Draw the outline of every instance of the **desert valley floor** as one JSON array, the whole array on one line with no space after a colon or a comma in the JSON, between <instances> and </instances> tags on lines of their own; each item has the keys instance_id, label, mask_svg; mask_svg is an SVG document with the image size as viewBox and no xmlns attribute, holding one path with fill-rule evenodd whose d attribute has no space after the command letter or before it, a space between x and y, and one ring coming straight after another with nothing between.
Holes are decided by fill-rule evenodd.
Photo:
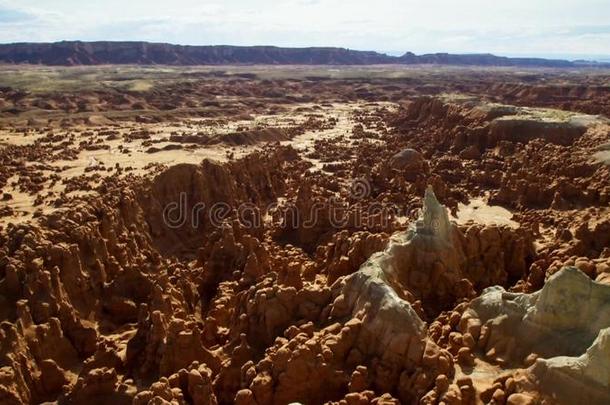
<instances>
[{"instance_id":1,"label":"desert valley floor","mask_svg":"<svg viewBox=\"0 0 610 405\"><path fill-rule=\"evenodd\" d=\"M347 67L312 66L140 67L133 66L59 67L3 66L0 77L0 403L119 404L485 404L610 404L610 71L600 69L550 69L377 66Z\"/></svg>"}]
</instances>

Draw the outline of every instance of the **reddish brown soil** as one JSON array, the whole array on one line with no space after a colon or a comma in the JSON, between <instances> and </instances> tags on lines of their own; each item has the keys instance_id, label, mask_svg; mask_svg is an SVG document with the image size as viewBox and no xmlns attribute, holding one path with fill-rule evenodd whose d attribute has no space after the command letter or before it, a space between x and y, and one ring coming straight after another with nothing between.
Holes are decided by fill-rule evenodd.
<instances>
[{"instance_id":1,"label":"reddish brown soil","mask_svg":"<svg viewBox=\"0 0 610 405\"><path fill-rule=\"evenodd\" d=\"M488 286L499 285L516 292L535 292L564 265L574 265L596 281L610 284L610 167L592 157L610 138L609 126L603 117L588 117L581 126L566 123L577 113L610 114L610 96L599 75L545 86L537 75L517 79L510 71L484 74L464 71L459 79L436 77L434 83L391 80L260 80L256 78L203 77L142 92L112 91L35 94L8 88L1 90L0 211L0 403L121 404L276 404L495 403L533 403L551 400L534 386L515 386L512 374L526 366L501 363L477 349L471 335L457 324L471 299ZM424 336L382 343L370 337L370 318L343 310L343 284L371 255L384 249L391 235L416 218L426 186L431 184L439 200L458 216L461 206L475 200L506 208L513 217L493 220L483 214L458 226L465 263L457 281L440 275L403 297L426 323ZM179 202L185 198L185 222L176 225L164 220L164 208ZM518 106L555 108L564 112L516 109L491 104L491 100ZM230 208L212 218L208 214L217 202ZM337 206L343 220L338 227L330 212ZM371 208L377 206L393 208L385 217ZM311 212L318 213L312 226L305 225ZM520 119L497 122L517 112ZM462 96L437 96L445 92L460 92Z\"/></svg>"}]
</instances>

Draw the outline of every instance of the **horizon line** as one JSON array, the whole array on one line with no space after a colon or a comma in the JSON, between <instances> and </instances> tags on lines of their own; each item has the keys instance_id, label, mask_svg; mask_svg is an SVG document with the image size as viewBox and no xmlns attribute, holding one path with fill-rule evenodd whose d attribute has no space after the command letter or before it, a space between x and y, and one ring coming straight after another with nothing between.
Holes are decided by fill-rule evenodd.
<instances>
[{"instance_id":1,"label":"horizon line","mask_svg":"<svg viewBox=\"0 0 610 405\"><path fill-rule=\"evenodd\" d=\"M381 50L354 48L343 46L284 46L269 44L241 45L236 45L224 43L214 44L209 44L177 43L156 41L140 40L109 40L97 39L93 40L73 39L62 39L54 41L22 41L0 42L0 46L20 45L31 44L43 45L67 43L123 43L164 45L184 47L222 47L245 48L267 48L290 49L338 49L350 51L374 53L392 58L399 58L408 54L416 56L440 55L471 56L490 56L514 59L537 59L551 61L584 62L597 63L608 63L610 60L610 54L581 54L545 52L539 53L520 53L485 51L459 51L455 52L443 51L432 51L417 53L411 51Z\"/></svg>"}]
</instances>

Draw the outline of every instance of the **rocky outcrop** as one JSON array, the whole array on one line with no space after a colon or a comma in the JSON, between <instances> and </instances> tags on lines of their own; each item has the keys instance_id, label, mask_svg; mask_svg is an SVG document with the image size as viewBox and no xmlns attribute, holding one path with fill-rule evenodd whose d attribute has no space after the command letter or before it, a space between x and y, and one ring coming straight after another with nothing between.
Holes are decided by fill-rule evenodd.
<instances>
[{"instance_id":1,"label":"rocky outcrop","mask_svg":"<svg viewBox=\"0 0 610 405\"><path fill-rule=\"evenodd\" d=\"M472 225L463 230L450 220L446 208L437 201L432 188L428 188L424 198L424 207L420 218L405 232L394 235L385 251L373 255L360 269L345 280L344 294L348 302L370 302L369 293L389 302L379 307L390 308L405 300L424 310L429 316L475 294L474 288L504 283L510 278L519 278L526 272L530 258L534 253L528 234L505 227Z\"/></svg>"},{"instance_id":2,"label":"rocky outcrop","mask_svg":"<svg viewBox=\"0 0 610 405\"><path fill-rule=\"evenodd\" d=\"M543 391L555 397L560 398L563 403L585 402L593 404L604 404L610 402L610 369L606 360L610 355L610 328L601 329L593 344L580 356L560 356L547 359L538 359L531 368L531 372L538 380Z\"/></svg>"},{"instance_id":3,"label":"rocky outcrop","mask_svg":"<svg viewBox=\"0 0 610 405\"><path fill-rule=\"evenodd\" d=\"M470 309L465 312L462 322L468 323L468 318L479 319L484 323L489 322L489 334L496 337L486 341L485 348L487 352L492 349L499 356L503 355L507 359L524 359L530 352L545 357L583 353L590 345L601 329L610 326L610 313L606 310L610 304L610 287L597 283L574 267L566 267L550 277L541 290L532 294L508 293L500 287L490 287L471 303ZM506 335L511 335L512 343L503 340ZM548 344L549 340L553 340L553 345Z\"/></svg>"},{"instance_id":4,"label":"rocky outcrop","mask_svg":"<svg viewBox=\"0 0 610 405\"><path fill-rule=\"evenodd\" d=\"M574 267L565 267L551 277L540 291L529 294L506 292L502 287L491 287L485 290L481 296L472 301L460 320L460 331L471 335L488 359L504 364L521 365L534 362L528 371L537 377L540 388L548 395L555 395L563 403L572 403L578 395L583 395L593 403L606 403L610 397L608 393L610 386L608 363L600 360L607 357L608 347L608 332L610 325L610 287L597 283Z\"/></svg>"},{"instance_id":5,"label":"rocky outcrop","mask_svg":"<svg viewBox=\"0 0 610 405\"><path fill-rule=\"evenodd\" d=\"M496 143L500 141L519 142L526 143L536 138L542 138L546 140L550 143L562 145L570 145L584 133L587 129L586 123L580 121L576 118L566 120L559 117L554 118L530 116L526 115L522 116L517 115L513 116L508 115L494 119L490 125L490 138Z\"/></svg>"},{"instance_id":6,"label":"rocky outcrop","mask_svg":"<svg viewBox=\"0 0 610 405\"><path fill-rule=\"evenodd\" d=\"M438 175L446 182L459 183L469 189L487 190L490 194L489 203L515 209L533 208L578 209L581 203L605 206L608 201L610 172L605 164L591 160L600 145L607 141L607 121L604 117L579 114L560 110L522 107L483 102L479 98L460 95L444 95L433 97L417 97L396 113L393 122L400 144L419 151L427 160L429 171ZM412 182L419 180L415 177L406 179ZM546 156L543 162L539 156Z\"/></svg>"},{"instance_id":7,"label":"rocky outcrop","mask_svg":"<svg viewBox=\"0 0 610 405\"><path fill-rule=\"evenodd\" d=\"M269 175L256 159L249 158L227 167L205 162L201 165L179 165L153 179L132 185L108 183L104 198L94 197L65 212L58 212L41 218L41 223L12 227L2 245L3 254L0 289L3 304L0 355L3 383L2 398L5 403L39 402L57 398L65 387L71 387L61 402L78 403L105 396L109 402L130 403L136 392L134 383L128 376L138 379L168 377L196 361L204 362L218 372L220 365L219 354L204 346L206 330L201 327L201 298L208 287L200 277L200 271L193 271L175 258L205 239L206 234L191 224L198 212L190 210L194 204L212 204L225 199L238 205L240 195L259 196L260 200L251 200L265 205L283 186L281 177ZM172 201L181 202L183 194L188 205L183 213L190 222L178 227L163 218L162 207ZM202 216L202 227L211 227L210 222ZM130 324L137 325L135 330L123 329ZM223 280L210 277L215 284Z\"/></svg>"}]
</instances>

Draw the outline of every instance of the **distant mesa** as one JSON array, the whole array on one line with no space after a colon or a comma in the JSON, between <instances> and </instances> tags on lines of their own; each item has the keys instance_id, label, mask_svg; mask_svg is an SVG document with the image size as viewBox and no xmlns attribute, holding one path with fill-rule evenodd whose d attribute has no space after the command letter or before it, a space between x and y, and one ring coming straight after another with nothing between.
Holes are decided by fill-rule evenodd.
<instances>
[{"instance_id":1,"label":"distant mesa","mask_svg":"<svg viewBox=\"0 0 610 405\"><path fill-rule=\"evenodd\" d=\"M19 64L33 64L67 66L76 65L125 64L160 65L207 65L240 64L315 65L346 65L397 64L410 65L419 64L481 66L559 67L610 67L610 63L532 58L515 58L503 57L490 54L457 54L441 53L417 55L409 51L398 57L372 51L362 51L331 47L288 48L271 46L188 46L163 43L153 43L138 41L124 42L101 41L97 42L64 41L52 43L22 43L0 44L0 63Z\"/></svg>"}]
</instances>

